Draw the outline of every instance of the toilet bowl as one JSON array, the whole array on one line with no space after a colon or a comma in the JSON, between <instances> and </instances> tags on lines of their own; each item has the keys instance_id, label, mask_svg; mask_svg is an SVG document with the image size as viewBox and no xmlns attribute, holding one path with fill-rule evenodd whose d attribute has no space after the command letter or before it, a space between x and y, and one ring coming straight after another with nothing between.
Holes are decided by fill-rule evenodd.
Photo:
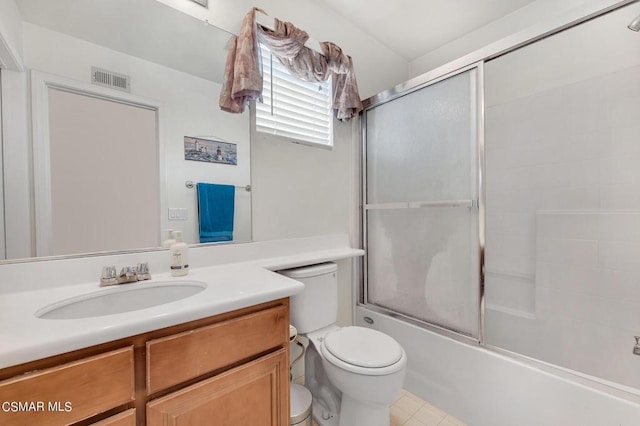
<instances>
[{"instance_id":1,"label":"toilet bowl","mask_svg":"<svg viewBox=\"0 0 640 426\"><path fill-rule=\"evenodd\" d=\"M335 325L337 314L337 293L336 266L333 262L279 272L284 275L302 282L305 286L305 290L291 298L291 323L310 340L305 356L305 385L311 392L313 399L313 418L321 426L389 426L389 406L402 389L406 370L407 357L402 347L391 337L378 331L363 327L339 327Z\"/></svg>"},{"instance_id":2,"label":"toilet bowl","mask_svg":"<svg viewBox=\"0 0 640 426\"><path fill-rule=\"evenodd\" d=\"M310 341L322 362L322 373L316 370L314 374L325 374L329 382L341 393L340 404L335 421L326 425L355 426L389 426L389 406L399 393L402 388L405 376L407 359L404 350L390 337L378 331L361 327L331 327L308 335ZM326 413L323 419L315 421L324 426L322 421L327 419Z\"/></svg>"}]
</instances>

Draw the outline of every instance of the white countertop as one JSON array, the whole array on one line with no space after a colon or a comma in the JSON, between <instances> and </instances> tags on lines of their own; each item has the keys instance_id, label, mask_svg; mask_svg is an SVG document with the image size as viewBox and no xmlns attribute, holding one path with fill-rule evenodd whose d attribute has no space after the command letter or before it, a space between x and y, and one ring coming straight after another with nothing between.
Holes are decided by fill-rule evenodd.
<instances>
[{"instance_id":1,"label":"white countertop","mask_svg":"<svg viewBox=\"0 0 640 426\"><path fill-rule=\"evenodd\" d=\"M146 286L165 281L200 281L208 284L204 291L180 300L139 310L110 315L79 319L43 319L36 317L35 312L57 301L98 291L109 290L113 287L102 288L95 282L90 283L3 294L0 300L0 368L19 364L194 320L203 318L293 295L304 289L303 284L271 271L280 269L363 255L363 250L343 248L237 263L194 269L185 277L172 277L168 274L154 274L151 280L121 286Z\"/></svg>"}]
</instances>

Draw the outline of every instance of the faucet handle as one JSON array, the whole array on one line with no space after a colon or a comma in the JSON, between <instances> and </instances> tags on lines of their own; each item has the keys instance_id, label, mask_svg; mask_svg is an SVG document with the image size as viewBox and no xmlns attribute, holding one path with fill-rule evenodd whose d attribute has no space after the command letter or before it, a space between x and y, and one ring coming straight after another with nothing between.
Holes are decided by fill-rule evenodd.
<instances>
[{"instance_id":1,"label":"faucet handle","mask_svg":"<svg viewBox=\"0 0 640 426\"><path fill-rule=\"evenodd\" d=\"M120 274L119 274L117 279L119 284L129 283L138 281L137 280L136 271L135 272L135 267L130 266L126 266L121 269Z\"/></svg>"},{"instance_id":2,"label":"faucet handle","mask_svg":"<svg viewBox=\"0 0 640 426\"><path fill-rule=\"evenodd\" d=\"M142 263L138 263L136 266L136 276L138 281L147 280L151 279L151 275L150 275L148 262L144 262Z\"/></svg>"},{"instance_id":3,"label":"faucet handle","mask_svg":"<svg viewBox=\"0 0 640 426\"><path fill-rule=\"evenodd\" d=\"M100 286L107 286L111 285L118 284L117 274L116 271L116 267L111 265L107 266L103 266L100 281Z\"/></svg>"}]
</instances>

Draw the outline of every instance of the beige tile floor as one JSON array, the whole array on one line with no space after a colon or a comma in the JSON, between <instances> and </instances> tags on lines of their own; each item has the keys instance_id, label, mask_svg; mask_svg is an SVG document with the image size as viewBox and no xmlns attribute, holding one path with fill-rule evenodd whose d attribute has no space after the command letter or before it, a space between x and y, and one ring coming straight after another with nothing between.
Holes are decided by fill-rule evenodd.
<instances>
[{"instance_id":1,"label":"beige tile floor","mask_svg":"<svg viewBox=\"0 0 640 426\"><path fill-rule=\"evenodd\" d=\"M390 426L467 426L465 423L435 406L408 391L403 390L390 407Z\"/></svg>"},{"instance_id":2,"label":"beige tile floor","mask_svg":"<svg viewBox=\"0 0 640 426\"><path fill-rule=\"evenodd\" d=\"M390 407L390 426L468 426L463 422L408 391L403 390ZM314 420L313 426L318 426Z\"/></svg>"}]
</instances>

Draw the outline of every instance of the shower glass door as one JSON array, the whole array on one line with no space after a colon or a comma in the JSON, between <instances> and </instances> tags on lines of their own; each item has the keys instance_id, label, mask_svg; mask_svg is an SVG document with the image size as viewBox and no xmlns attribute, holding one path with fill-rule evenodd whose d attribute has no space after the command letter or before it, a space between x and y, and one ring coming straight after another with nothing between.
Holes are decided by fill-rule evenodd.
<instances>
[{"instance_id":1,"label":"shower glass door","mask_svg":"<svg viewBox=\"0 0 640 426\"><path fill-rule=\"evenodd\" d=\"M449 329L475 338L479 338L480 278L478 119L478 68L468 70L367 108L364 117L364 155L365 167L364 234L366 252L364 302L410 318Z\"/></svg>"}]
</instances>

